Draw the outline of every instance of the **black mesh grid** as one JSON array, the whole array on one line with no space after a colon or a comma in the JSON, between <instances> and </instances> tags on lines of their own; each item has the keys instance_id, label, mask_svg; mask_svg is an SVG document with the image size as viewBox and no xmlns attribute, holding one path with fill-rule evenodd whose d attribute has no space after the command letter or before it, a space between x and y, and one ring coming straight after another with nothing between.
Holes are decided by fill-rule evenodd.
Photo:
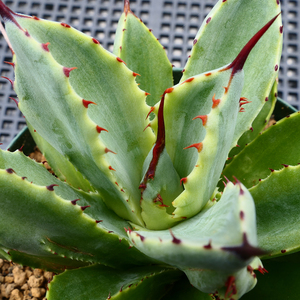
<instances>
[{"instance_id":1,"label":"black mesh grid","mask_svg":"<svg viewBox=\"0 0 300 300\"><path fill-rule=\"evenodd\" d=\"M148 27L152 29L154 34L166 49L169 58L175 67L183 67L191 49L195 35L202 22L217 0L131 0L131 8L134 13L139 16ZM123 0L39 0L20 0L8 0L4 1L12 10L22 13L36 16L69 24L89 35L97 38L106 49L112 50L115 32L118 20L123 10ZM284 42L281 66L279 76L279 96L295 107L300 109L300 23L300 10L298 0L281 0L284 31ZM14 136L25 126L25 121L13 100L8 97L17 97L6 79L0 78L0 136L1 148L5 149ZM1 34L0 39L0 63L1 76L13 78L12 67L2 61L11 61L11 54Z\"/></svg>"}]
</instances>

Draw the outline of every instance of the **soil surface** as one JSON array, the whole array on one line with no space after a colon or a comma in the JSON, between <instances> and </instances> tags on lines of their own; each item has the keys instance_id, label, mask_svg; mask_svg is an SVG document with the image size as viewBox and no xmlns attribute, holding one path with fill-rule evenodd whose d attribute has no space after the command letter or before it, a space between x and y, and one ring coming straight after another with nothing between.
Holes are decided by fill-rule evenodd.
<instances>
[{"instance_id":1,"label":"soil surface","mask_svg":"<svg viewBox=\"0 0 300 300\"><path fill-rule=\"evenodd\" d=\"M25 266L21 266L17 264L4 260L0 259L0 300L46 300L45 296L47 289L48 282L52 280L54 274L51 272L44 271L40 269L33 269L29 267ZM30 157L38 162L43 162L45 166L51 173L51 170L46 161L37 147L36 146L33 153L30 154Z\"/></svg>"},{"instance_id":2,"label":"soil surface","mask_svg":"<svg viewBox=\"0 0 300 300\"><path fill-rule=\"evenodd\" d=\"M53 273L51 272L44 271L40 269L32 269L29 267L23 267L17 264L0 259L0 300L46 300L45 296L47 289L48 282L52 281Z\"/></svg>"}]
</instances>

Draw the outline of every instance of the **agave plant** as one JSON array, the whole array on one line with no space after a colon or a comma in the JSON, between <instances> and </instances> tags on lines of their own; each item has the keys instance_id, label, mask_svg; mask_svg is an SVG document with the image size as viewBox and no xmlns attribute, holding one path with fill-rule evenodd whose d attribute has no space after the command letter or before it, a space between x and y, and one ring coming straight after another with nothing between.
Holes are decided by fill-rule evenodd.
<instances>
[{"instance_id":1,"label":"agave plant","mask_svg":"<svg viewBox=\"0 0 300 300\"><path fill-rule=\"evenodd\" d=\"M30 132L56 175L50 174L43 165L28 158L21 152L0 151L0 255L8 260L53 271L58 274L50 284L47 299L218 299L238 299L254 287L257 280L255 271L268 272L260 260L297 252L299 248L299 167L299 114L295 113L260 134L274 107L276 99L276 83L282 44L282 30L279 0L259 0L220 0L204 21L195 39L180 82L174 86L171 65L163 48L153 34L130 9L129 1L125 0L123 13L119 21L113 53L106 51L96 39L81 33L68 25L14 13L1 2L0 9L5 25L2 31L12 51L15 77L11 82L18 96L18 106L25 116ZM274 283L280 277L275 272Z\"/></svg>"}]
</instances>

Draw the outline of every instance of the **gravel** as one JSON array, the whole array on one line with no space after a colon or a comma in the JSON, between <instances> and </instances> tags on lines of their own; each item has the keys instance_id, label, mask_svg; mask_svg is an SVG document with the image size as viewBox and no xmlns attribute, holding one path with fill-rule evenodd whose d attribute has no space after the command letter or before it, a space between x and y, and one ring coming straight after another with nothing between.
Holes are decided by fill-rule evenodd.
<instances>
[{"instance_id":1,"label":"gravel","mask_svg":"<svg viewBox=\"0 0 300 300\"><path fill-rule=\"evenodd\" d=\"M0 300L46 300L45 296L47 289L48 282L52 280L54 274L51 272L44 271L40 269L32 269L29 267L23 266L23 267L17 264L0 259Z\"/></svg>"}]
</instances>

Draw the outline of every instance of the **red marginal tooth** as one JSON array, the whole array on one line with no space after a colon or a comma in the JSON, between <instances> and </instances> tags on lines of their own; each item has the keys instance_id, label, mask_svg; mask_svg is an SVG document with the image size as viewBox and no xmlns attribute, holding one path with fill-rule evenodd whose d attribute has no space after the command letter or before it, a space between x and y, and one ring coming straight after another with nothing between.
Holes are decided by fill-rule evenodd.
<instances>
[{"instance_id":1,"label":"red marginal tooth","mask_svg":"<svg viewBox=\"0 0 300 300\"><path fill-rule=\"evenodd\" d=\"M108 132L109 131L104 128L97 125L96 128L97 132L100 133L102 132L100 131L104 131Z\"/></svg>"},{"instance_id":2,"label":"red marginal tooth","mask_svg":"<svg viewBox=\"0 0 300 300\"><path fill-rule=\"evenodd\" d=\"M207 117L208 119L207 115L201 115L197 116L191 120L200 119L201 119L203 124L203 126L205 126L207 122Z\"/></svg>"},{"instance_id":3,"label":"red marginal tooth","mask_svg":"<svg viewBox=\"0 0 300 300\"><path fill-rule=\"evenodd\" d=\"M183 177L185 178L181 178L180 181L180 185L181 185L183 184L181 183L186 184L187 180L187 177Z\"/></svg>"},{"instance_id":4,"label":"red marginal tooth","mask_svg":"<svg viewBox=\"0 0 300 300\"><path fill-rule=\"evenodd\" d=\"M48 186L45 187L50 191L54 191L54 186L59 186L56 184L52 184Z\"/></svg>"},{"instance_id":5,"label":"red marginal tooth","mask_svg":"<svg viewBox=\"0 0 300 300\"><path fill-rule=\"evenodd\" d=\"M145 119L147 119L151 113L155 110L155 107L151 107L150 110ZM150 95L150 94L149 93L149 95Z\"/></svg>"},{"instance_id":6,"label":"red marginal tooth","mask_svg":"<svg viewBox=\"0 0 300 300\"><path fill-rule=\"evenodd\" d=\"M63 23L60 23L63 27L68 28L72 27L71 26L67 24L62 22Z\"/></svg>"},{"instance_id":7,"label":"red marginal tooth","mask_svg":"<svg viewBox=\"0 0 300 300\"><path fill-rule=\"evenodd\" d=\"M75 69L77 69L77 67L67 68L68 67L63 67L63 71L66 77L69 77L71 71Z\"/></svg>"},{"instance_id":8,"label":"red marginal tooth","mask_svg":"<svg viewBox=\"0 0 300 300\"><path fill-rule=\"evenodd\" d=\"M36 16L32 16L32 19L37 20L41 20Z\"/></svg>"},{"instance_id":9,"label":"red marginal tooth","mask_svg":"<svg viewBox=\"0 0 300 300\"><path fill-rule=\"evenodd\" d=\"M76 205L76 202L80 200L81 199L74 199L76 200L72 200L71 203L71 204Z\"/></svg>"},{"instance_id":10,"label":"red marginal tooth","mask_svg":"<svg viewBox=\"0 0 300 300\"><path fill-rule=\"evenodd\" d=\"M204 249L212 249L211 243L211 239L208 244L203 246Z\"/></svg>"},{"instance_id":11,"label":"red marginal tooth","mask_svg":"<svg viewBox=\"0 0 300 300\"><path fill-rule=\"evenodd\" d=\"M172 242L175 244L180 244L181 242L181 240L175 237L171 229L169 229L169 231L173 239Z\"/></svg>"},{"instance_id":12,"label":"red marginal tooth","mask_svg":"<svg viewBox=\"0 0 300 300\"><path fill-rule=\"evenodd\" d=\"M192 77L185 80L185 81L180 84L188 83L194 80L194 77Z\"/></svg>"},{"instance_id":13,"label":"red marginal tooth","mask_svg":"<svg viewBox=\"0 0 300 300\"><path fill-rule=\"evenodd\" d=\"M196 143L182 149L194 148L193 147L197 149L199 153L200 151L201 153L201 151L203 148L203 143L199 142L201 143Z\"/></svg>"},{"instance_id":14,"label":"red marginal tooth","mask_svg":"<svg viewBox=\"0 0 300 300\"><path fill-rule=\"evenodd\" d=\"M15 63L11 62L4 61L4 63L8 64L14 67L15 65Z\"/></svg>"},{"instance_id":15,"label":"red marginal tooth","mask_svg":"<svg viewBox=\"0 0 300 300\"><path fill-rule=\"evenodd\" d=\"M101 44L100 43L97 39L93 38L92 39L93 43L97 44Z\"/></svg>"},{"instance_id":16,"label":"red marginal tooth","mask_svg":"<svg viewBox=\"0 0 300 300\"><path fill-rule=\"evenodd\" d=\"M166 89L164 93L167 94L165 93L170 93L175 89L172 87L167 89Z\"/></svg>"},{"instance_id":17,"label":"red marginal tooth","mask_svg":"<svg viewBox=\"0 0 300 300\"><path fill-rule=\"evenodd\" d=\"M11 84L12 88L14 88L14 84L13 80L12 80L9 78L4 76L0 76L3 78L8 80Z\"/></svg>"},{"instance_id":18,"label":"red marginal tooth","mask_svg":"<svg viewBox=\"0 0 300 300\"><path fill-rule=\"evenodd\" d=\"M138 76L142 76L140 74L133 72L133 76L135 77Z\"/></svg>"},{"instance_id":19,"label":"red marginal tooth","mask_svg":"<svg viewBox=\"0 0 300 300\"><path fill-rule=\"evenodd\" d=\"M152 95L150 93L146 92L145 91L145 96Z\"/></svg>"},{"instance_id":20,"label":"red marginal tooth","mask_svg":"<svg viewBox=\"0 0 300 300\"><path fill-rule=\"evenodd\" d=\"M116 56L117 61L121 63L124 63L126 66L126 64L121 58L117 57Z\"/></svg>"},{"instance_id":21,"label":"red marginal tooth","mask_svg":"<svg viewBox=\"0 0 300 300\"><path fill-rule=\"evenodd\" d=\"M212 98L213 103L212 108L216 108L219 104L221 100L219 99L215 99L215 93Z\"/></svg>"},{"instance_id":22,"label":"red marginal tooth","mask_svg":"<svg viewBox=\"0 0 300 300\"><path fill-rule=\"evenodd\" d=\"M245 108L240 108L239 112L245 112Z\"/></svg>"},{"instance_id":23,"label":"red marginal tooth","mask_svg":"<svg viewBox=\"0 0 300 300\"><path fill-rule=\"evenodd\" d=\"M229 276L227 279L226 283L225 284L226 290L225 294L225 298L230 298L233 294L234 296L237 292L235 281L235 277L233 276Z\"/></svg>"},{"instance_id":24,"label":"red marginal tooth","mask_svg":"<svg viewBox=\"0 0 300 300\"><path fill-rule=\"evenodd\" d=\"M118 154L114 152L106 147L105 149L105 153L111 152L109 153Z\"/></svg>"},{"instance_id":25,"label":"red marginal tooth","mask_svg":"<svg viewBox=\"0 0 300 300\"><path fill-rule=\"evenodd\" d=\"M108 166L109 170L116 171L115 169L110 166L109 167Z\"/></svg>"},{"instance_id":26,"label":"red marginal tooth","mask_svg":"<svg viewBox=\"0 0 300 300\"><path fill-rule=\"evenodd\" d=\"M94 102L82 99L82 102L85 108L88 108L88 105L91 104L95 104L96 106L96 103Z\"/></svg>"},{"instance_id":27,"label":"red marginal tooth","mask_svg":"<svg viewBox=\"0 0 300 300\"><path fill-rule=\"evenodd\" d=\"M42 43L41 45L44 50L48 52L49 52L49 48L47 47L51 44L49 42L47 43Z\"/></svg>"},{"instance_id":28,"label":"red marginal tooth","mask_svg":"<svg viewBox=\"0 0 300 300\"><path fill-rule=\"evenodd\" d=\"M11 168L8 168L7 170L6 168L7 173L12 174L16 172Z\"/></svg>"},{"instance_id":29,"label":"red marginal tooth","mask_svg":"<svg viewBox=\"0 0 300 300\"><path fill-rule=\"evenodd\" d=\"M86 208L90 207L90 205L89 205L85 206L82 206L80 207L83 212Z\"/></svg>"},{"instance_id":30,"label":"red marginal tooth","mask_svg":"<svg viewBox=\"0 0 300 300\"><path fill-rule=\"evenodd\" d=\"M143 132L144 131L149 127L151 127L151 123L150 123L144 128Z\"/></svg>"},{"instance_id":31,"label":"red marginal tooth","mask_svg":"<svg viewBox=\"0 0 300 300\"><path fill-rule=\"evenodd\" d=\"M258 270L261 274L268 273L268 271L264 268L260 266L259 265Z\"/></svg>"}]
</instances>

